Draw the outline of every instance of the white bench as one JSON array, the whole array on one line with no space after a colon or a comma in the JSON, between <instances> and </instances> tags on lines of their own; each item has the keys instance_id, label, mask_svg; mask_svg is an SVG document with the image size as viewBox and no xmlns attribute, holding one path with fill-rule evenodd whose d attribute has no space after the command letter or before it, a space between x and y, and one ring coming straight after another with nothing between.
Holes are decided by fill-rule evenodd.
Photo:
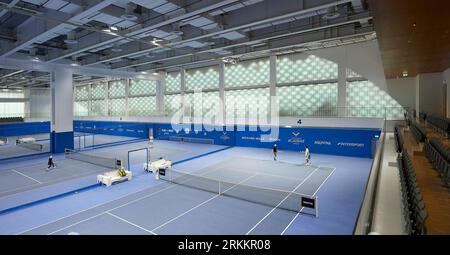
<instances>
[{"instance_id":1,"label":"white bench","mask_svg":"<svg viewBox=\"0 0 450 255\"><path fill-rule=\"evenodd\" d=\"M159 170L160 169L167 169L171 168L172 164L172 161L163 159L159 159L150 163L151 164L145 163L143 164L144 170L148 172L155 172Z\"/></svg>"},{"instance_id":2,"label":"white bench","mask_svg":"<svg viewBox=\"0 0 450 255\"><path fill-rule=\"evenodd\" d=\"M20 138L16 140L16 143L20 144L21 143L34 143L36 142L35 138L31 137L23 137L25 138Z\"/></svg>"},{"instance_id":3,"label":"white bench","mask_svg":"<svg viewBox=\"0 0 450 255\"><path fill-rule=\"evenodd\" d=\"M126 176L123 176L123 177L118 174L118 170L116 170L112 171L106 172L97 176L97 183L101 183L107 185L105 186L110 186L114 183L132 179L132 172L130 171L125 170Z\"/></svg>"}]
</instances>

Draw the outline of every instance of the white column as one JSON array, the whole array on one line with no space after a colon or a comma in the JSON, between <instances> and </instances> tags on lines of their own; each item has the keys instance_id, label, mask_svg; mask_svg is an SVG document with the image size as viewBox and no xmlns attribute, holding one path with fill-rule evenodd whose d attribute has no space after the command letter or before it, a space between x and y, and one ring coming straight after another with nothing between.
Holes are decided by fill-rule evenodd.
<instances>
[{"instance_id":1,"label":"white column","mask_svg":"<svg viewBox=\"0 0 450 255\"><path fill-rule=\"evenodd\" d=\"M343 118L346 114L346 97L347 93L346 91L347 87L346 66L346 65L339 63L338 66L338 116Z\"/></svg>"},{"instance_id":2,"label":"white column","mask_svg":"<svg viewBox=\"0 0 450 255\"><path fill-rule=\"evenodd\" d=\"M415 105L416 117L419 118L419 114L420 110L419 108L420 106L420 74L418 74L415 79Z\"/></svg>"},{"instance_id":3,"label":"white column","mask_svg":"<svg viewBox=\"0 0 450 255\"><path fill-rule=\"evenodd\" d=\"M276 96L276 79L277 81L276 72L277 72L276 67L276 63L277 59L276 55L271 55L269 60L270 62L269 81L270 79L270 96Z\"/></svg>"},{"instance_id":4,"label":"white column","mask_svg":"<svg viewBox=\"0 0 450 255\"><path fill-rule=\"evenodd\" d=\"M131 81L131 79L126 79L125 82L125 116L128 117L129 117L129 89Z\"/></svg>"},{"instance_id":5,"label":"white column","mask_svg":"<svg viewBox=\"0 0 450 255\"><path fill-rule=\"evenodd\" d=\"M158 82L158 84L156 92L157 113L159 116L163 116L164 114L164 97L166 85L166 72L161 72L163 71L159 72L160 79Z\"/></svg>"},{"instance_id":6,"label":"white column","mask_svg":"<svg viewBox=\"0 0 450 255\"><path fill-rule=\"evenodd\" d=\"M278 104L278 100L276 100L277 92L277 56L275 55L270 55L269 60L269 91L270 95L269 100L269 115L270 113L271 122L274 123L274 121L278 121L279 120L274 118L274 114L278 115L280 114Z\"/></svg>"},{"instance_id":7,"label":"white column","mask_svg":"<svg viewBox=\"0 0 450 255\"><path fill-rule=\"evenodd\" d=\"M52 153L59 153L64 152L64 148L73 149L73 87L72 70L60 68L62 69L57 69L51 73L52 78L51 81L52 109L51 120L52 142Z\"/></svg>"},{"instance_id":8,"label":"white column","mask_svg":"<svg viewBox=\"0 0 450 255\"><path fill-rule=\"evenodd\" d=\"M446 81L446 118L450 118L450 81Z\"/></svg>"},{"instance_id":9,"label":"white column","mask_svg":"<svg viewBox=\"0 0 450 255\"><path fill-rule=\"evenodd\" d=\"M443 83L446 84L446 103L445 101L446 113L445 111L446 116L444 117L449 118L450 118L450 68L443 72L443 81L444 79Z\"/></svg>"},{"instance_id":10,"label":"white column","mask_svg":"<svg viewBox=\"0 0 450 255\"><path fill-rule=\"evenodd\" d=\"M180 71L181 89L180 93L181 97L181 104L183 115L183 121L184 119L184 115L186 115L186 110L187 112L186 106L185 93L186 87L185 76L185 72L186 72L184 68L183 67Z\"/></svg>"},{"instance_id":11,"label":"white column","mask_svg":"<svg viewBox=\"0 0 450 255\"><path fill-rule=\"evenodd\" d=\"M92 103L92 94L91 96L92 90L92 84L88 84L87 86L88 90L88 116L92 116L92 109L91 111Z\"/></svg>"},{"instance_id":12,"label":"white column","mask_svg":"<svg viewBox=\"0 0 450 255\"><path fill-rule=\"evenodd\" d=\"M25 88L24 91L24 98L28 100L24 102L24 111L25 115L24 117L35 117L33 116L32 116L31 101L32 100L31 95L31 89L29 88Z\"/></svg>"},{"instance_id":13,"label":"white column","mask_svg":"<svg viewBox=\"0 0 450 255\"><path fill-rule=\"evenodd\" d=\"M226 118L225 113L226 113L225 108L226 110L225 103L225 65L222 61L219 65L219 99L222 104L222 109L220 109L223 117L222 123L226 123L225 118Z\"/></svg>"}]
</instances>

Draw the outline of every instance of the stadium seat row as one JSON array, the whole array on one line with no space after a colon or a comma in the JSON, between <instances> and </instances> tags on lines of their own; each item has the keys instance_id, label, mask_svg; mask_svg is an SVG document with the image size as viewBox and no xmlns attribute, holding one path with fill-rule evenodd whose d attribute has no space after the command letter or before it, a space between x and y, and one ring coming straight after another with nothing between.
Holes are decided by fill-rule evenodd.
<instances>
[{"instance_id":1,"label":"stadium seat row","mask_svg":"<svg viewBox=\"0 0 450 255\"><path fill-rule=\"evenodd\" d=\"M440 141L435 139L431 139L430 141L426 142L424 146L424 150L427 156L432 163L435 168L438 172L442 180L450 187L450 151L446 148L444 146Z\"/></svg>"},{"instance_id":2,"label":"stadium seat row","mask_svg":"<svg viewBox=\"0 0 450 255\"><path fill-rule=\"evenodd\" d=\"M404 139L402 134L398 125L397 124L394 128L394 136L396 151L397 153L401 153L403 150Z\"/></svg>"},{"instance_id":3,"label":"stadium seat row","mask_svg":"<svg viewBox=\"0 0 450 255\"><path fill-rule=\"evenodd\" d=\"M397 159L400 176L401 187L403 206L403 214L405 221L405 229L407 234L414 235L426 235L426 229L424 223L428 215L425 210L425 206L421 192L419 187L417 181L414 168L410 159L406 151L403 153L399 154Z\"/></svg>"},{"instance_id":4,"label":"stadium seat row","mask_svg":"<svg viewBox=\"0 0 450 255\"><path fill-rule=\"evenodd\" d=\"M433 126L439 131L444 134L450 134L450 122L449 120L444 118L438 117L432 115L428 115L427 120L427 122L431 124Z\"/></svg>"},{"instance_id":5,"label":"stadium seat row","mask_svg":"<svg viewBox=\"0 0 450 255\"><path fill-rule=\"evenodd\" d=\"M427 119L427 113L423 112L419 112L419 118L424 121L428 120Z\"/></svg>"},{"instance_id":6,"label":"stadium seat row","mask_svg":"<svg viewBox=\"0 0 450 255\"><path fill-rule=\"evenodd\" d=\"M421 143L425 141L427 136L426 135L426 131L414 121L412 121L410 127L410 129L413 135L417 142Z\"/></svg>"},{"instance_id":7,"label":"stadium seat row","mask_svg":"<svg viewBox=\"0 0 450 255\"><path fill-rule=\"evenodd\" d=\"M0 117L0 123L4 123L17 122L24 122L24 119L21 117Z\"/></svg>"}]
</instances>

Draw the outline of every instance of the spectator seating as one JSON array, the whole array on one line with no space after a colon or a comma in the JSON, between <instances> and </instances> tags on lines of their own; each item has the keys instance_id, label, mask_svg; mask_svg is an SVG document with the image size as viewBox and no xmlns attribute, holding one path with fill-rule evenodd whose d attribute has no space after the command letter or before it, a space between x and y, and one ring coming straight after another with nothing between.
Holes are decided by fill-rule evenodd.
<instances>
[{"instance_id":1,"label":"spectator seating","mask_svg":"<svg viewBox=\"0 0 450 255\"><path fill-rule=\"evenodd\" d=\"M446 148L444 146L439 140L435 139L431 139L430 141L426 142L424 146L424 150L428 158L432 163L435 168L438 172L442 180L450 187L450 151Z\"/></svg>"},{"instance_id":2,"label":"spectator seating","mask_svg":"<svg viewBox=\"0 0 450 255\"><path fill-rule=\"evenodd\" d=\"M403 209L405 221L405 228L407 233L411 235L422 235L426 234L426 229L424 223L428 215L425 210L425 206L421 192L417 182L414 168L411 160L408 155L409 154L405 152L398 155L397 161L400 174L401 189L402 195Z\"/></svg>"},{"instance_id":3,"label":"spectator seating","mask_svg":"<svg viewBox=\"0 0 450 255\"><path fill-rule=\"evenodd\" d=\"M433 115L428 115L427 119L428 123L429 123L436 128L442 133L446 134L450 134L450 121L447 119L439 117L437 117Z\"/></svg>"},{"instance_id":4,"label":"spectator seating","mask_svg":"<svg viewBox=\"0 0 450 255\"><path fill-rule=\"evenodd\" d=\"M415 119L417 117L417 113L415 109L414 109L412 113L412 117Z\"/></svg>"},{"instance_id":5,"label":"spectator seating","mask_svg":"<svg viewBox=\"0 0 450 255\"><path fill-rule=\"evenodd\" d=\"M414 137L418 143L421 143L425 141L427 137L426 135L426 131L419 125L415 122L414 121L411 123L411 127L410 129Z\"/></svg>"},{"instance_id":6,"label":"spectator seating","mask_svg":"<svg viewBox=\"0 0 450 255\"><path fill-rule=\"evenodd\" d=\"M424 121L427 121L427 113L423 112L419 112L419 118Z\"/></svg>"},{"instance_id":7,"label":"spectator seating","mask_svg":"<svg viewBox=\"0 0 450 255\"><path fill-rule=\"evenodd\" d=\"M22 117L0 117L0 123L4 123L19 122L24 122L24 118Z\"/></svg>"},{"instance_id":8,"label":"spectator seating","mask_svg":"<svg viewBox=\"0 0 450 255\"><path fill-rule=\"evenodd\" d=\"M397 153L401 153L403 151L404 139L399 126L397 124L394 128L394 136L396 151Z\"/></svg>"}]
</instances>

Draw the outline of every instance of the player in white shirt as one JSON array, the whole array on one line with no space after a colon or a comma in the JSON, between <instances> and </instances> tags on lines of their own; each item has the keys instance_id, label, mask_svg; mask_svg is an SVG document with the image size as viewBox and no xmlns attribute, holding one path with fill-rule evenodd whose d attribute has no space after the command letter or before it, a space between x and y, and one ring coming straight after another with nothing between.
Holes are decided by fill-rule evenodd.
<instances>
[{"instance_id":1,"label":"player in white shirt","mask_svg":"<svg viewBox=\"0 0 450 255\"><path fill-rule=\"evenodd\" d=\"M310 152L308 147L306 144L305 149L305 153L306 165L310 165L311 164L310 159Z\"/></svg>"}]
</instances>

